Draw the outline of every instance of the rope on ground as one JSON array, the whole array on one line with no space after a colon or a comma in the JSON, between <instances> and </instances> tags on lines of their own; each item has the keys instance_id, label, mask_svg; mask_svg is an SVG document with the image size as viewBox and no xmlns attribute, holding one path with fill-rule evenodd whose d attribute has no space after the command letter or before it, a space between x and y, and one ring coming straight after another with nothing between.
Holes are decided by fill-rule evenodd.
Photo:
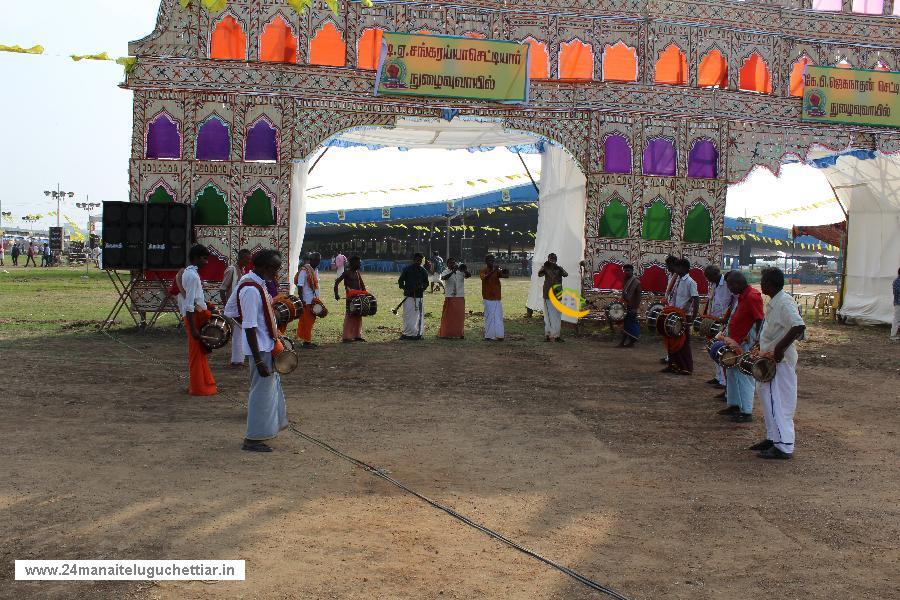
<instances>
[{"instance_id":1,"label":"rope on ground","mask_svg":"<svg viewBox=\"0 0 900 600\"><path fill-rule=\"evenodd\" d=\"M626 596L600 584L573 570L541 555L456 511L452 508L434 500L412 489L389 475L383 470L347 454L325 442L302 431L290 422L288 430L300 438L317 446L383 480L467 525L504 544L561 572L587 587L617 600L630 600ZM111 340L137 353L183 380L188 379L185 375L140 349L133 346L112 335L107 330L101 332ZM245 407L244 402L226 393L219 392L222 396Z\"/></svg>"}]
</instances>

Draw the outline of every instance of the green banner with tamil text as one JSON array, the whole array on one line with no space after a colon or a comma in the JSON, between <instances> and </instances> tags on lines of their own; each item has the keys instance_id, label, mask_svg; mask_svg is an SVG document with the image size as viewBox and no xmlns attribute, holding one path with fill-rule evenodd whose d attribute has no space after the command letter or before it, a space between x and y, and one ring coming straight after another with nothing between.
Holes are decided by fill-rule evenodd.
<instances>
[{"instance_id":1,"label":"green banner with tamil text","mask_svg":"<svg viewBox=\"0 0 900 600\"><path fill-rule=\"evenodd\" d=\"M812 66L806 66L803 78L804 86L802 120L826 123L836 123L894 127L900 127L900 73L874 70L862 70Z\"/></svg>"},{"instance_id":2,"label":"green banner with tamil text","mask_svg":"<svg viewBox=\"0 0 900 600\"><path fill-rule=\"evenodd\" d=\"M474 99L514 103L527 103L528 85L528 57L529 45L516 42L438 35L395 33L386 32L383 36L376 86L376 95L406 95Z\"/></svg>"}]
</instances>

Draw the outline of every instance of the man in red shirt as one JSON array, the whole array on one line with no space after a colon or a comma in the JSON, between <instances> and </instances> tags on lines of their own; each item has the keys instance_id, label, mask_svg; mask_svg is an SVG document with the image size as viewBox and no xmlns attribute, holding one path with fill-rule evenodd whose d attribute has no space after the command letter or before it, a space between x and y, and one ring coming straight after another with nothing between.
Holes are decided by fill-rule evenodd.
<instances>
[{"instance_id":1,"label":"man in red shirt","mask_svg":"<svg viewBox=\"0 0 900 600\"><path fill-rule=\"evenodd\" d=\"M718 335L717 339L723 339L730 348L740 352L748 352L757 342L761 325L764 318L763 301L760 292L748 284L744 275L739 272L733 272L728 277L727 286L736 299L724 332ZM745 374L735 367L726 369L726 392L727 408L720 410L718 414L730 417L732 421L741 423L752 422L753 399L756 387L756 383L752 376Z\"/></svg>"}]
</instances>

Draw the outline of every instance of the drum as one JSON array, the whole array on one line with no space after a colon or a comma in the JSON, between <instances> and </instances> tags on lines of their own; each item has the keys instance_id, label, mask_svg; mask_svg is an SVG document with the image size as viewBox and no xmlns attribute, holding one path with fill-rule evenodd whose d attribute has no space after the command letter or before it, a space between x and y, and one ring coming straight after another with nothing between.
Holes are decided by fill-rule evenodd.
<instances>
[{"instance_id":1,"label":"drum","mask_svg":"<svg viewBox=\"0 0 900 600\"><path fill-rule=\"evenodd\" d=\"M706 315L696 317L693 323L693 332L703 337L710 338L716 337L721 329L721 325L718 320L713 317Z\"/></svg>"},{"instance_id":2,"label":"drum","mask_svg":"<svg viewBox=\"0 0 900 600\"><path fill-rule=\"evenodd\" d=\"M377 299L371 294L370 293L359 294L347 299L347 307L349 314L361 316L374 316L377 312Z\"/></svg>"},{"instance_id":3,"label":"drum","mask_svg":"<svg viewBox=\"0 0 900 600\"><path fill-rule=\"evenodd\" d=\"M320 301L316 301L311 305L311 310L313 314L316 318L323 318L328 315L328 311L325 305Z\"/></svg>"},{"instance_id":4,"label":"drum","mask_svg":"<svg viewBox=\"0 0 900 600\"><path fill-rule=\"evenodd\" d=\"M213 312L209 320L201 327L199 332L201 341L208 349L213 350L224 347L230 340L232 335L232 327L230 322L219 312Z\"/></svg>"},{"instance_id":5,"label":"drum","mask_svg":"<svg viewBox=\"0 0 900 600\"><path fill-rule=\"evenodd\" d=\"M710 340L707 344L706 348L707 352L710 357L714 362L718 363L720 359L719 354L722 348L727 344L723 341Z\"/></svg>"},{"instance_id":6,"label":"drum","mask_svg":"<svg viewBox=\"0 0 900 600\"><path fill-rule=\"evenodd\" d=\"M616 323L624 321L627 309L624 303L620 301L612 301L605 307L605 312L607 320L612 323Z\"/></svg>"},{"instance_id":7,"label":"drum","mask_svg":"<svg viewBox=\"0 0 900 600\"><path fill-rule=\"evenodd\" d=\"M299 365L299 357L296 352L294 344L290 338L284 337L278 337L282 350L276 353L273 349L273 362L274 370L280 374L288 374L296 370Z\"/></svg>"},{"instance_id":8,"label":"drum","mask_svg":"<svg viewBox=\"0 0 900 600\"><path fill-rule=\"evenodd\" d=\"M776 362L771 358L745 353L740 358L738 362L738 367L741 372L752 377L757 381L763 383L771 381L775 377L776 369Z\"/></svg>"},{"instance_id":9,"label":"drum","mask_svg":"<svg viewBox=\"0 0 900 600\"><path fill-rule=\"evenodd\" d=\"M743 353L730 349L723 341L723 345L717 350L717 363L724 368L734 368L738 363Z\"/></svg>"},{"instance_id":10,"label":"drum","mask_svg":"<svg viewBox=\"0 0 900 600\"><path fill-rule=\"evenodd\" d=\"M299 318L303 310L303 302L299 297L292 295L278 295L273 300L273 310L275 315L276 323L281 328L289 322Z\"/></svg>"},{"instance_id":11,"label":"drum","mask_svg":"<svg viewBox=\"0 0 900 600\"><path fill-rule=\"evenodd\" d=\"M664 336L676 338L682 336L685 332L685 321L681 314L675 313L670 313L665 318L663 326Z\"/></svg>"},{"instance_id":12,"label":"drum","mask_svg":"<svg viewBox=\"0 0 900 600\"><path fill-rule=\"evenodd\" d=\"M654 303L648 308L647 315L647 324L649 329L656 330L657 328L657 321L662 312L664 308L664 305L660 303Z\"/></svg>"}]
</instances>

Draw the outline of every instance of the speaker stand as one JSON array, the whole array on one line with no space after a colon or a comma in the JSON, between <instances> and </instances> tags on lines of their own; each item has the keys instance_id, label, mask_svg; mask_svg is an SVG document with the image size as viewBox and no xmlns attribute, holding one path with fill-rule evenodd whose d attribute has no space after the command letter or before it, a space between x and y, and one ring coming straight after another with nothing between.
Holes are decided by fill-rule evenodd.
<instances>
[{"instance_id":1,"label":"speaker stand","mask_svg":"<svg viewBox=\"0 0 900 600\"><path fill-rule=\"evenodd\" d=\"M118 298L104 322L99 327L99 331L109 330L114 325L117 318L122 309L125 308L137 327L142 326L135 314L130 305L131 296L131 292L138 278L131 276L127 284L122 278L119 272L115 270L105 270L118 295Z\"/></svg>"}]
</instances>

